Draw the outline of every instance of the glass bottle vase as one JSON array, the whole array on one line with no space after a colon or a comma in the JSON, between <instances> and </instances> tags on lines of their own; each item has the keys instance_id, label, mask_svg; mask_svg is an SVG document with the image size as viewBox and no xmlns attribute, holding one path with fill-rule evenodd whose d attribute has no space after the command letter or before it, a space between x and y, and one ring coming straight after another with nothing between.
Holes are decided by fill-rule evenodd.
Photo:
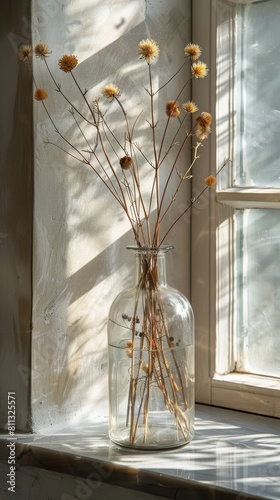
<instances>
[{"instance_id":1,"label":"glass bottle vase","mask_svg":"<svg viewBox=\"0 0 280 500\"><path fill-rule=\"evenodd\" d=\"M170 448L183 445L189 442L194 434L194 323L192 307L184 295L166 284L166 252L174 247L166 247L150 248L128 247L134 251L136 259L136 281L133 287L120 293L114 301L109 311L108 326L109 380L109 435L111 440L120 446L148 449Z\"/></svg>"}]
</instances>

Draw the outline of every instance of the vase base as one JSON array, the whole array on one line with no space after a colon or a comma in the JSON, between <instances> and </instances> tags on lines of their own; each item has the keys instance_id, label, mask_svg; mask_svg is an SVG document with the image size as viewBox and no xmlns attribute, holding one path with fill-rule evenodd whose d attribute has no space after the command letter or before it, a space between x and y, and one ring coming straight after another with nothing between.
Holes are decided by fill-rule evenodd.
<instances>
[{"instance_id":1,"label":"vase base","mask_svg":"<svg viewBox=\"0 0 280 500\"><path fill-rule=\"evenodd\" d=\"M194 438L194 430L191 430L183 440L178 431L173 431L169 428L149 427L149 438L145 440L144 437L144 428L138 428L137 435L132 444L129 433L129 429L126 427L118 430L118 436L111 435L109 436L112 442L117 445L123 447L136 449L149 450L169 449L174 448L181 447L188 444Z\"/></svg>"}]
</instances>

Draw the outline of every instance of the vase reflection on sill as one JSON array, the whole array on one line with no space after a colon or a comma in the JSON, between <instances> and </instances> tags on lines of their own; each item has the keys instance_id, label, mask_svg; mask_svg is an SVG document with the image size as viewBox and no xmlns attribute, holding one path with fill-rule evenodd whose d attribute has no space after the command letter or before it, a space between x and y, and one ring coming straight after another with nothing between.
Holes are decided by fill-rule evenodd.
<instances>
[{"instance_id":1,"label":"vase reflection on sill","mask_svg":"<svg viewBox=\"0 0 280 500\"><path fill-rule=\"evenodd\" d=\"M127 247L134 251L136 259L136 281L133 287L120 293L114 301L110 309L108 320L109 388L109 437L115 443L122 446L146 449L172 448L186 444L193 438L194 432L194 323L192 307L184 295L168 285L166 279L166 252L174 247L167 246L158 248Z\"/></svg>"}]
</instances>

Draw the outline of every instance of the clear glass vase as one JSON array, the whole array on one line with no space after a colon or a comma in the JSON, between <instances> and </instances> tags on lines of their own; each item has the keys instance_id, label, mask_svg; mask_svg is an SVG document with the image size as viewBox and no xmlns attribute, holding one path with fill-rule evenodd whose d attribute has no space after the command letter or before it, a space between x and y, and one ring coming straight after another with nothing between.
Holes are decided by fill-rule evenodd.
<instances>
[{"instance_id":1,"label":"clear glass vase","mask_svg":"<svg viewBox=\"0 0 280 500\"><path fill-rule=\"evenodd\" d=\"M136 259L136 281L134 287L123 291L116 297L110 309L108 320L109 382L109 438L118 445L137 448L150 449L169 448L183 445L189 442L194 434L194 322L192 308L185 296L166 283L166 252L172 248L167 246L155 249L150 248L128 247L134 251Z\"/></svg>"}]
</instances>

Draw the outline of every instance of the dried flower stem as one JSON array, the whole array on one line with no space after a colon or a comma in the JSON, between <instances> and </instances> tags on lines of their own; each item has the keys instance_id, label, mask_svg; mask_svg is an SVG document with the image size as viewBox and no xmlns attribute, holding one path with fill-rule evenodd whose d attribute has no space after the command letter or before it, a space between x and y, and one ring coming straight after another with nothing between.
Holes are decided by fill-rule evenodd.
<instances>
[{"instance_id":1,"label":"dried flower stem","mask_svg":"<svg viewBox=\"0 0 280 500\"><path fill-rule=\"evenodd\" d=\"M138 222L138 227L140 224L139 209L140 205L143 211L145 220L148 221L148 215L143 198L141 191L141 187L140 185L139 178L136 173L134 163L132 166L132 173L133 183L136 190L138 194L139 204L138 209L135 204L136 200L136 194L134 197L133 206L135 209L135 215ZM133 132L130 128L128 120L127 114L123 106L118 97L115 97L115 99L120 107L120 108L125 119L126 124L127 136L127 140L129 144L130 152L130 156L134 156L133 145Z\"/></svg>"},{"instance_id":2,"label":"dried flower stem","mask_svg":"<svg viewBox=\"0 0 280 500\"><path fill-rule=\"evenodd\" d=\"M74 82L77 87L79 92L83 99L88 109L93 120L93 124L96 126L97 126L97 122L93 109L90 105L86 97L85 92L83 92L79 84L72 71L70 71L71 76Z\"/></svg>"},{"instance_id":3,"label":"dried flower stem","mask_svg":"<svg viewBox=\"0 0 280 500\"><path fill-rule=\"evenodd\" d=\"M157 212L159 208L159 184L158 167L158 163L156 146L156 142L155 127L156 127L154 115L154 98L153 89L152 76L151 65L148 65L149 75L149 84L150 92L149 90L150 100L151 121L152 135L152 142L154 158L155 178L156 200L156 202ZM151 193L151 198L152 200L154 186L153 187Z\"/></svg>"},{"instance_id":4,"label":"dried flower stem","mask_svg":"<svg viewBox=\"0 0 280 500\"><path fill-rule=\"evenodd\" d=\"M165 87L176 77L186 64L187 60L184 61L184 62L176 72L160 87L154 92L154 96L155 95L159 92ZM177 96L177 98L176 101L178 98Z\"/></svg>"},{"instance_id":5,"label":"dried flower stem","mask_svg":"<svg viewBox=\"0 0 280 500\"><path fill-rule=\"evenodd\" d=\"M137 288L133 315L135 319L143 301L143 319L141 327L142 334L139 346L131 353L130 380L130 387L128 396L126 425L129 429L129 444L134 444L137 438L138 428L143 418L143 444L147 441L148 437L150 400L152 387L157 387L161 393L166 406L173 415L183 437L187 442L189 423L184 413L189 407L182 376L169 334L165 309L161 301L161 297L158 287L158 278L157 255L147 256L142 256L142 271ZM137 321L131 320L131 345L135 345L137 333ZM143 380L142 372L144 352L147 357L145 368L145 376ZM170 369L166 356L167 351L171 357L174 370ZM142 300L143 291L144 295Z\"/></svg>"},{"instance_id":6,"label":"dried flower stem","mask_svg":"<svg viewBox=\"0 0 280 500\"><path fill-rule=\"evenodd\" d=\"M98 136L102 149L104 155L112 173L118 185L121 194L122 200L122 206L125 210L127 214L128 213L128 209L127 209L125 197L123 191L118 175L117 175L115 170L107 153L107 151L105 147L102 135L100 131L100 127L93 110L90 105L85 95L82 91L76 79L71 71L70 73L82 97L90 111L92 117L97 131ZM95 156L97 160L97 156L95 152ZM102 166L102 170L105 171L105 170ZM101 165L100 160L99 163Z\"/></svg>"},{"instance_id":7,"label":"dried flower stem","mask_svg":"<svg viewBox=\"0 0 280 500\"><path fill-rule=\"evenodd\" d=\"M198 202L198 201L205 192L209 187L208 183L201 191L197 197L196 198L191 200L191 201L187 207L174 221L164 235L161 240L159 246L161 245L168 235L173 228L176 223L191 209L194 204ZM222 165L219 169L215 177L217 177L222 170L230 161L229 159L225 159Z\"/></svg>"},{"instance_id":8,"label":"dried flower stem","mask_svg":"<svg viewBox=\"0 0 280 500\"><path fill-rule=\"evenodd\" d=\"M61 89L61 87L57 82L54 77L46 59L45 57L44 59L43 59L49 74L55 86L57 92L60 93L65 100L80 116L83 120L91 125L94 125L91 121L84 116L73 104L66 95Z\"/></svg>"},{"instance_id":9,"label":"dried flower stem","mask_svg":"<svg viewBox=\"0 0 280 500\"><path fill-rule=\"evenodd\" d=\"M168 177L162 194L160 206L158 212L156 224L156 228L155 235L154 244L158 243L160 225L165 216L170 208L172 204L175 200L179 190L182 184L182 182L187 177L181 177L179 182L177 188L172 196L171 201L168 206L163 215L161 217L161 213L168 186L172 176L173 172L176 167L177 162L183 149L191 134L190 131L185 137L181 145L174 161ZM195 156L190 168L188 171L190 170L198 157ZM196 151L200 144L197 144L195 151Z\"/></svg>"},{"instance_id":10,"label":"dried flower stem","mask_svg":"<svg viewBox=\"0 0 280 500\"><path fill-rule=\"evenodd\" d=\"M160 50L156 42L151 39L144 39L138 45L139 56L148 64L148 83L149 107L151 136L152 160L148 158L144 148L139 146L133 138L136 123L140 114L131 128L126 108L120 98L121 94L118 86L113 83L107 84L103 90L103 95L109 102L116 101L125 123L124 142L120 141L118 135L109 124L97 98L92 106L87 97L87 90L83 91L74 73L79 62L75 55L63 55L58 62L59 68L65 73L69 73L89 113L89 117L74 105L63 90L51 71L47 58L52 53L47 45L40 43L35 48L36 57L43 60L56 90L71 107L74 120L78 131L86 146L80 150L73 144L58 130L44 102L48 94L44 89L39 89L35 97L41 100L55 130L62 139L74 152L70 156L90 166L113 195L124 211L127 216L133 231L135 240L139 246L148 245L159 246L159 240L163 241L160 235L160 227L163 220L172 205L181 186L183 181L189 178L189 173L195 162L196 156L184 175L180 175L177 168L177 163L188 141L193 135L194 128L185 134L184 140L178 141L188 110L182 106L187 112L183 119L179 119L173 139L168 143L168 134L172 118L180 117L179 98L192 78L198 79L203 78L207 75L208 69L206 64L198 60L201 54L201 48L194 44L188 44L184 50L186 58L175 72L165 83L154 90L152 68L153 63L159 56ZM186 65L189 60L191 75L183 84L175 100L169 100L166 105L167 120L161 134L159 134L155 114L155 97L174 80ZM142 194L140 170L142 166L143 158L152 169L151 190L147 202ZM179 143L179 149L175 157L171 162L169 173L162 192L160 192L159 171L170 152ZM207 137L210 131L211 115L203 112L201 116L197 118L196 127L196 136L201 140ZM164 210L164 206L171 177L176 173L180 178L171 201ZM123 168L121 177L115 167L115 161L121 162L123 153L133 159L128 166L130 172L126 174ZM94 127L95 132L93 145L81 126L79 119ZM23 47L18 55L22 61L28 60L31 67L30 47ZM154 207L156 214L156 221L152 227L150 221ZM68 154L62 146L58 148ZM89 153L90 157L86 158L85 153ZM195 105L193 113L198 110ZM138 164L139 152L140 160Z\"/></svg>"}]
</instances>

